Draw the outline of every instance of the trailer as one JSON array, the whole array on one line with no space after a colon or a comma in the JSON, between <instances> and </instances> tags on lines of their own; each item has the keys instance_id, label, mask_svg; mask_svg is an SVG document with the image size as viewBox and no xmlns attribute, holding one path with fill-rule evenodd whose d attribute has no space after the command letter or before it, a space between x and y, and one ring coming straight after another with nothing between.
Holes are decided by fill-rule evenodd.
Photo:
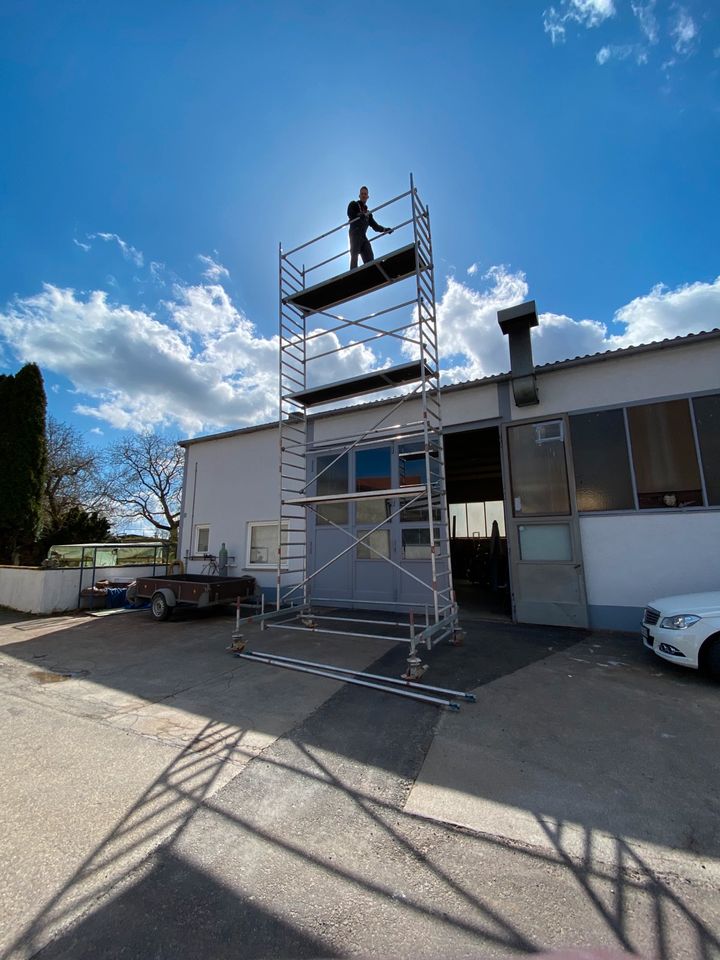
<instances>
[{"instance_id":1,"label":"trailer","mask_svg":"<svg viewBox=\"0 0 720 960\"><path fill-rule=\"evenodd\" d=\"M256 582L253 576L232 577L214 576L202 574L175 574L166 576L138 578L131 598L136 602L150 599L152 616L158 621L168 620L176 606L192 606L205 607L215 605L230 604L254 597Z\"/></svg>"}]
</instances>

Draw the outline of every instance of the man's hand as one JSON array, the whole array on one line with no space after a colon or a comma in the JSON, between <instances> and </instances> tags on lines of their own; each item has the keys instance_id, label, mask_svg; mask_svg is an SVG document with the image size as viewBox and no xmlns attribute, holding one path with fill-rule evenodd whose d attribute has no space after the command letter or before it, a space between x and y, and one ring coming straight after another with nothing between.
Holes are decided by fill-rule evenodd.
<instances>
[{"instance_id":1,"label":"man's hand","mask_svg":"<svg viewBox=\"0 0 720 960\"><path fill-rule=\"evenodd\" d=\"M386 234L392 234L393 232L393 228L386 228L384 232Z\"/></svg>"}]
</instances>

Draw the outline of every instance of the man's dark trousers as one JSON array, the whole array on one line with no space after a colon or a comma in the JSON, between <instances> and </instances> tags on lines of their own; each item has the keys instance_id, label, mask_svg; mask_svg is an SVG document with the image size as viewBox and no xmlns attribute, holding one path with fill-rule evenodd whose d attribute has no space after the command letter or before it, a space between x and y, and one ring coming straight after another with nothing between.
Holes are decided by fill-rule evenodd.
<instances>
[{"instance_id":1,"label":"man's dark trousers","mask_svg":"<svg viewBox=\"0 0 720 960\"><path fill-rule=\"evenodd\" d=\"M355 269L358 264L358 254L362 259L363 263L367 263L375 259L370 242L367 237L359 233L357 235L350 231L350 268Z\"/></svg>"}]
</instances>

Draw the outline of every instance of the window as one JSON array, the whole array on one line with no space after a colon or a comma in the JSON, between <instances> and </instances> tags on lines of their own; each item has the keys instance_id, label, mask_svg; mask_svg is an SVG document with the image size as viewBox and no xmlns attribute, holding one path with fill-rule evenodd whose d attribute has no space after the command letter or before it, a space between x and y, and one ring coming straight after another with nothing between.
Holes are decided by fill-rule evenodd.
<instances>
[{"instance_id":1,"label":"window","mask_svg":"<svg viewBox=\"0 0 720 960\"><path fill-rule=\"evenodd\" d=\"M356 492L371 492L389 489L391 485L391 447L386 447L358 450L355 456L356 480ZM357 524L366 523L377 523L390 516L390 500L377 499L357 502L356 507L356 520Z\"/></svg>"},{"instance_id":2,"label":"window","mask_svg":"<svg viewBox=\"0 0 720 960\"><path fill-rule=\"evenodd\" d=\"M570 505L565 458L564 436L561 422L556 420L512 426L508 431L514 515L525 516L570 513Z\"/></svg>"},{"instance_id":3,"label":"window","mask_svg":"<svg viewBox=\"0 0 720 960\"><path fill-rule=\"evenodd\" d=\"M402 560L429 560L431 557L430 534L429 528L406 529L402 529ZM435 527L434 536L436 544L439 542L439 529Z\"/></svg>"},{"instance_id":4,"label":"window","mask_svg":"<svg viewBox=\"0 0 720 960\"><path fill-rule=\"evenodd\" d=\"M247 549L247 567L258 567L273 568L277 566L278 552L278 522L250 522L248 526ZM285 561L287 554L288 526L284 523L282 527L282 556Z\"/></svg>"},{"instance_id":5,"label":"window","mask_svg":"<svg viewBox=\"0 0 720 960\"><path fill-rule=\"evenodd\" d=\"M520 553L520 559L526 561L551 561L570 562L572 558L572 549L570 527L566 522L555 524L524 524L518 526Z\"/></svg>"},{"instance_id":6,"label":"window","mask_svg":"<svg viewBox=\"0 0 720 960\"><path fill-rule=\"evenodd\" d=\"M449 511L450 532L452 537L456 538L475 537L488 538L492 536L493 523L497 522L499 535L505 537L505 529L503 501L481 501L479 502L450 504Z\"/></svg>"},{"instance_id":7,"label":"window","mask_svg":"<svg viewBox=\"0 0 720 960\"><path fill-rule=\"evenodd\" d=\"M195 527L195 554L205 554L209 552L209 525L199 525Z\"/></svg>"},{"instance_id":8,"label":"window","mask_svg":"<svg viewBox=\"0 0 720 960\"><path fill-rule=\"evenodd\" d=\"M634 502L623 409L590 412L570 417L570 426L577 498L578 511L602 511L634 509Z\"/></svg>"},{"instance_id":9,"label":"window","mask_svg":"<svg viewBox=\"0 0 720 960\"><path fill-rule=\"evenodd\" d=\"M321 496L344 494L348 493L348 458L346 453L339 457L335 454L317 456L316 465L316 495ZM317 504L317 525L325 525L331 522L341 526L348 524L348 503L330 503Z\"/></svg>"},{"instance_id":10,"label":"window","mask_svg":"<svg viewBox=\"0 0 720 960\"><path fill-rule=\"evenodd\" d=\"M696 425L707 495L707 505L720 505L720 394L695 398L693 402L696 421Z\"/></svg>"},{"instance_id":11,"label":"window","mask_svg":"<svg viewBox=\"0 0 720 960\"><path fill-rule=\"evenodd\" d=\"M375 530L377 531L368 532L357 545L357 560L378 560L382 558L389 558L390 554L390 535L388 530ZM359 532L357 536L362 536Z\"/></svg>"},{"instance_id":12,"label":"window","mask_svg":"<svg viewBox=\"0 0 720 960\"><path fill-rule=\"evenodd\" d=\"M427 474L424 447L421 442L400 444L398 452L399 464L399 483L400 487L425 484L427 480ZM421 499L417 499L411 504L410 499L400 499L400 505L403 509L401 515L401 522L410 522L427 521L428 515L427 499L424 494ZM430 482L436 484L439 480L439 462L437 452L432 450L430 462ZM440 507L433 507L433 520L440 521Z\"/></svg>"},{"instance_id":13,"label":"window","mask_svg":"<svg viewBox=\"0 0 720 960\"><path fill-rule=\"evenodd\" d=\"M399 503L402 508L402 512L400 516L402 522L420 522L428 520L427 496L423 493L419 499L412 499L401 498ZM440 509L438 505L433 508L433 520L438 523L440 519Z\"/></svg>"},{"instance_id":14,"label":"window","mask_svg":"<svg viewBox=\"0 0 720 960\"><path fill-rule=\"evenodd\" d=\"M675 400L627 408L639 508L644 509L651 508L701 506L703 502L700 478L688 400Z\"/></svg>"}]
</instances>

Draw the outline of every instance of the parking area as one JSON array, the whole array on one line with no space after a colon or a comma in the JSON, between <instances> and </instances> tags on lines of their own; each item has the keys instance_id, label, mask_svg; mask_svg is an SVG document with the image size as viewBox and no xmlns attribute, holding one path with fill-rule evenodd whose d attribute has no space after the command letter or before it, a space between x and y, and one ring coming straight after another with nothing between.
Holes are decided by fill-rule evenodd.
<instances>
[{"instance_id":1,"label":"parking area","mask_svg":"<svg viewBox=\"0 0 720 960\"><path fill-rule=\"evenodd\" d=\"M468 622L465 646L438 648L429 655L428 683L475 691L478 700L454 714L385 694L235 659L228 653L232 616L191 612L159 625L147 613L34 620L4 612L0 618L0 751L6 812L0 835L5 872L0 881L4 957L168 957L245 956L445 955L504 956L551 947L601 945L665 957L720 957L720 753L720 686L695 673L659 661L634 639L480 621ZM251 625L246 632L249 647L398 676L408 647L384 641L265 631Z\"/></svg>"}]
</instances>

